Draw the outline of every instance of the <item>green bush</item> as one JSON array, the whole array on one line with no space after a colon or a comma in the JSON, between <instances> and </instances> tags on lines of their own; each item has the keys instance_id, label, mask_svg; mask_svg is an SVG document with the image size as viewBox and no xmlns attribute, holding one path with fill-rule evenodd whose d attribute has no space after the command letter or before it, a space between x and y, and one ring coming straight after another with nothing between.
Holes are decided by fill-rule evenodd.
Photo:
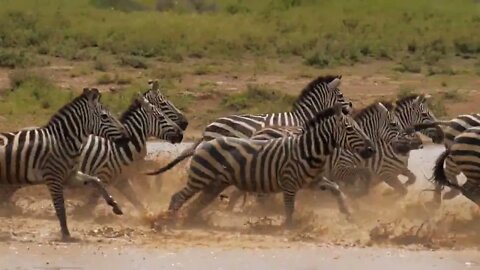
<instances>
[{"instance_id":1,"label":"green bush","mask_svg":"<svg viewBox=\"0 0 480 270\"><path fill-rule=\"evenodd\" d=\"M146 62L145 61L145 60L140 57L132 56L130 56L126 55L128 56L122 56L120 59L120 64L126 66L128 66L139 69L145 69L148 67Z\"/></svg>"},{"instance_id":2,"label":"green bush","mask_svg":"<svg viewBox=\"0 0 480 270\"><path fill-rule=\"evenodd\" d=\"M399 61L407 54L418 62L424 62L430 65L441 59L457 55L475 57L480 51L478 7L474 0L438 0L433 6L430 0L381 1L369 0L329 1L299 0L283 0L279 1L265 0L251 1L229 0L222 1L194 0L171 1L165 0L82 0L74 1L52 0L45 2L26 0L2 0L0 12L0 47L27 50L75 60L89 57L83 53L88 49L93 48L105 53L128 56L157 57L175 62L193 56L236 59L249 55L266 57L302 56L307 64L320 67L359 61L370 58L392 59ZM155 4L160 5L165 12L155 11Z\"/></svg>"},{"instance_id":3,"label":"green bush","mask_svg":"<svg viewBox=\"0 0 480 270\"><path fill-rule=\"evenodd\" d=\"M11 68L24 67L29 63L28 59L24 54L23 52L19 52L11 50L7 50L0 48L0 67Z\"/></svg>"},{"instance_id":4,"label":"green bush","mask_svg":"<svg viewBox=\"0 0 480 270\"><path fill-rule=\"evenodd\" d=\"M222 106L226 109L238 112L261 113L272 112L281 112L291 110L291 106L297 97L284 94L261 85L248 85L247 90L242 92L226 96L222 101Z\"/></svg>"}]
</instances>

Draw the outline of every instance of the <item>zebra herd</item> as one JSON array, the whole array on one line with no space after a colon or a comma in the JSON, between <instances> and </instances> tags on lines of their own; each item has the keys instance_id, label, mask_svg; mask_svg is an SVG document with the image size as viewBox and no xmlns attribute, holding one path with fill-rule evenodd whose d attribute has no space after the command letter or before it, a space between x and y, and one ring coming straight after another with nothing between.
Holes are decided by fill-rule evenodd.
<instances>
[{"instance_id":1,"label":"zebra herd","mask_svg":"<svg viewBox=\"0 0 480 270\"><path fill-rule=\"evenodd\" d=\"M409 151L422 147L417 132L421 132L434 142L445 144L446 150L437 160L432 180L436 185L432 205L439 207L444 185L453 188L442 197L449 200L460 193L480 204L480 114L463 115L449 121L438 121L427 106L429 95L411 95L395 101L377 101L360 110L355 110L352 103L340 90L341 76L322 76L312 81L303 90L290 111L281 113L234 115L217 119L205 128L203 137L165 166L146 175L162 174L187 158L192 157L187 169L188 177L186 185L171 197L169 208L172 217L193 196L200 193L190 205L187 216L193 218L231 186L237 187L230 195L230 208L242 194L253 193L259 200L269 194L282 193L284 202L287 226L291 227L296 195L303 188L329 190L337 198L340 211L349 215L344 192L353 197L367 195L371 187L383 181L392 188L397 196L404 196L408 191L407 187L416 181L415 176L408 168ZM116 188L140 211L146 213L146 208L135 195L130 179L134 174L135 164L143 161L147 151L147 138L154 137L172 143L181 143L188 122L183 113L162 95L157 81L150 81L148 90L134 98L129 107L118 120L100 103L101 93L96 89L85 88L82 94L56 112L45 126L0 134L0 165L1 201L7 205L12 203L11 196L24 185L46 184L50 193L64 240L72 239L67 224L64 202L64 189L88 185L95 189L81 210L91 213L100 195L111 206L114 213L121 216L122 211L118 204L106 190L104 184ZM468 182L459 186L456 176L461 173L465 174ZM404 184L399 180L398 175L405 175L408 179Z\"/></svg>"}]
</instances>

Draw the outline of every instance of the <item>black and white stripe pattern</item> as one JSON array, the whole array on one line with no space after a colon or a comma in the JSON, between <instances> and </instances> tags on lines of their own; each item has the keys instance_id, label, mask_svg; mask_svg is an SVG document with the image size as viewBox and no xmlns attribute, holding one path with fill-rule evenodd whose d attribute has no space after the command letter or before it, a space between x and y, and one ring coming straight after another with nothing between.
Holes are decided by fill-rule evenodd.
<instances>
[{"instance_id":1,"label":"black and white stripe pattern","mask_svg":"<svg viewBox=\"0 0 480 270\"><path fill-rule=\"evenodd\" d=\"M146 213L146 209L136 196L129 181L129 177L135 174L135 169L140 161L142 163L147 151L146 142L149 137L154 137L165 140L171 143L178 143L182 141L183 137L183 130L160 110L157 106L152 105L146 97L153 98L154 102L157 100L156 95L156 90L150 90L135 99L131 105L123 114L120 119L128 134L130 139L120 144L98 136L90 136L87 142L83 147L78 169L81 173L93 176L98 177L101 182L110 184L114 186L141 212ZM93 193L88 202L80 211L87 213L91 213L98 198L98 193ZM167 111L171 109L163 107Z\"/></svg>"},{"instance_id":2,"label":"black and white stripe pattern","mask_svg":"<svg viewBox=\"0 0 480 270\"><path fill-rule=\"evenodd\" d=\"M321 112L306 124L306 131L300 135L264 141L239 138L223 137L202 143L195 151L188 170L188 178L186 187L173 195L168 209L174 213L188 200L198 192L202 191L199 197L191 204L190 217L194 216L219 195L227 186L234 185L241 190L258 193L283 193L286 212L286 224L291 224L296 192L307 184L322 171L325 159L335 147L345 147L355 152L362 153L363 157L368 158L374 151L370 139L350 116L342 114L341 104L337 104L336 106Z\"/></svg>"},{"instance_id":3,"label":"black and white stripe pattern","mask_svg":"<svg viewBox=\"0 0 480 270\"><path fill-rule=\"evenodd\" d=\"M63 238L69 238L70 234L67 225L64 203L63 188L64 183L72 173L77 159L81 152L81 148L90 134L98 135L112 140L121 139L126 135L123 125L110 114L100 103L100 93L95 89L84 89L83 94L76 98L53 115L48 124L42 127L21 131L0 134L0 184L8 186L18 186L40 184L46 184L52 197L53 203L60 225Z\"/></svg>"},{"instance_id":4,"label":"black and white stripe pattern","mask_svg":"<svg viewBox=\"0 0 480 270\"><path fill-rule=\"evenodd\" d=\"M314 116L317 113L337 103L341 103L345 112L349 112L353 109L351 102L345 98L339 88L341 76L326 76L317 78L308 84L303 90L294 104L293 110L289 112L265 114L254 115L250 114L242 115L234 115L217 119L206 127L203 133L203 138L187 149L167 165L147 175L158 174L167 171L183 160L193 155L195 148L202 142L221 137L249 138L256 132L267 126L301 126Z\"/></svg>"},{"instance_id":5,"label":"black and white stripe pattern","mask_svg":"<svg viewBox=\"0 0 480 270\"><path fill-rule=\"evenodd\" d=\"M480 206L480 127L471 127L455 137L452 144L440 155L435 164L434 173L432 180L440 187L446 186L459 191L470 200ZM449 174L456 176L456 173L463 173L467 180L464 185L460 185L445 173L452 169L455 171ZM448 160L453 166L450 165L445 161ZM446 167L444 169L444 163Z\"/></svg>"},{"instance_id":6,"label":"black and white stripe pattern","mask_svg":"<svg viewBox=\"0 0 480 270\"><path fill-rule=\"evenodd\" d=\"M382 180L393 188L398 194L403 195L407 193L406 186L413 184L416 180L416 176L408 169L408 163L409 151L404 151L412 149L405 149L405 141L409 140L410 135L403 133L403 142L398 142L395 144L390 144L383 141L378 141L382 146L378 145L378 150L376 155L371 159L365 162L367 170L359 174L362 178L363 183L359 183L363 189L362 194L366 194L370 185L374 185L379 183L371 183L372 177L377 176L376 178ZM436 121L435 117L428 108L427 100L430 96L420 95L412 95L396 101L394 108L393 113L398 121L401 130L405 131L415 125L432 123ZM408 179L404 186L400 181L397 175L405 175ZM437 134L432 133L428 133L434 140L438 138ZM344 166L348 167L353 165L348 163L346 158ZM352 175L345 177L339 179L346 179L352 177Z\"/></svg>"}]
</instances>

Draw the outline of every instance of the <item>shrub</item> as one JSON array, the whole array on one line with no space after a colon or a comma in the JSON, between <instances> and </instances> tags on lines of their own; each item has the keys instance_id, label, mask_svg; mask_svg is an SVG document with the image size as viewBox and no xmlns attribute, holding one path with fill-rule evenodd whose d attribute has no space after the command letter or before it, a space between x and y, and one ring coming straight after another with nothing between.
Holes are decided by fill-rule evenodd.
<instances>
[{"instance_id":1,"label":"shrub","mask_svg":"<svg viewBox=\"0 0 480 270\"><path fill-rule=\"evenodd\" d=\"M115 82L113 78L108 74L105 73L105 74L100 75L97 79L97 83L101 85L104 84L110 84Z\"/></svg>"},{"instance_id":2,"label":"shrub","mask_svg":"<svg viewBox=\"0 0 480 270\"><path fill-rule=\"evenodd\" d=\"M11 68L24 67L28 64L28 60L26 56L25 56L23 52L20 52L11 50L7 50L0 48L0 67Z\"/></svg>"},{"instance_id":3,"label":"shrub","mask_svg":"<svg viewBox=\"0 0 480 270\"><path fill-rule=\"evenodd\" d=\"M246 91L230 95L226 97L222 100L222 106L228 110L248 112L252 113L269 112L282 112L290 109L296 97L284 94L268 88L269 87L258 85L248 85Z\"/></svg>"},{"instance_id":4,"label":"shrub","mask_svg":"<svg viewBox=\"0 0 480 270\"><path fill-rule=\"evenodd\" d=\"M145 69L148 67L147 64L143 58L135 56L125 55L127 56L122 56L120 59L120 64L125 66L129 66L138 69Z\"/></svg>"}]
</instances>

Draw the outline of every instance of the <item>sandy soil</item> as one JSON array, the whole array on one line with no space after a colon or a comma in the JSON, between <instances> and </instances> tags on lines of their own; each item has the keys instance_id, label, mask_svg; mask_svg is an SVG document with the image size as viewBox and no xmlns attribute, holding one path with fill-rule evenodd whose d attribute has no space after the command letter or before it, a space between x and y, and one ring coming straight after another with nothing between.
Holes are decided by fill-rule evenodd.
<instances>
[{"instance_id":1,"label":"sandy soil","mask_svg":"<svg viewBox=\"0 0 480 270\"><path fill-rule=\"evenodd\" d=\"M430 186L424 177L430 174L432 162L442 149L438 147L429 147L412 153L410 166L419 179L406 198L397 200L383 194L385 188L383 184L367 198L352 203L355 207L353 221L348 221L338 212L334 200L326 193L301 192L295 217L297 226L287 231L281 226L283 219L283 209L280 198L268 203L268 209L261 208L249 199L245 207L238 205L232 213L225 210L226 202L219 200L206 211L201 221L194 224L184 223L181 218L174 224L167 225L162 217L172 193L180 188L185 180L184 165L161 177L148 179L137 179L137 189L153 214L147 217L141 216L117 194L113 192L127 214L116 217L106 205L102 202L90 216L80 216L74 213L75 207L81 204L83 190L68 193L69 226L74 237L79 241L75 243L59 243L58 225L48 196L44 187L32 187L21 190L13 197L18 211L14 216L4 213L0 220L0 269L104 269L109 266L115 269L190 269L198 267L220 269L243 269L251 267L277 269L317 269L321 266L328 267L363 269L406 269L480 269L479 234L480 213L472 204L460 197L446 203L438 212L431 212L423 204L431 197L431 193L419 191ZM162 156L150 155L160 163L164 163L177 153L184 146L169 146L165 144L151 144L150 151L163 150Z\"/></svg>"}]
</instances>

